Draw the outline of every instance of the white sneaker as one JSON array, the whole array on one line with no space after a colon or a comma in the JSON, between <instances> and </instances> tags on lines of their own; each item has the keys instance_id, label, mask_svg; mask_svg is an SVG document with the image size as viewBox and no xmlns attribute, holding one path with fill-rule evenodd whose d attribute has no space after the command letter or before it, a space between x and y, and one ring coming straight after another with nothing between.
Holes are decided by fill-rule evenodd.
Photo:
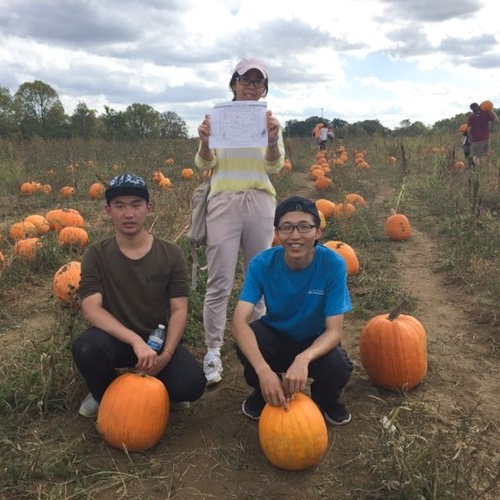
<instances>
[{"instance_id":1,"label":"white sneaker","mask_svg":"<svg viewBox=\"0 0 500 500\"><path fill-rule=\"evenodd\" d=\"M98 411L99 407L99 403L93 397L90 392L83 401L79 409L79 415L89 418L93 418L97 416Z\"/></svg>"},{"instance_id":2,"label":"white sneaker","mask_svg":"<svg viewBox=\"0 0 500 500\"><path fill-rule=\"evenodd\" d=\"M174 411L180 411L184 409L190 408L191 404L189 401L170 401L170 409Z\"/></svg>"},{"instance_id":3,"label":"white sneaker","mask_svg":"<svg viewBox=\"0 0 500 500\"><path fill-rule=\"evenodd\" d=\"M212 352L207 352L204 359L204 371L207 382L206 383L207 386L211 386L216 384L221 381L222 377L223 368L220 355L218 355Z\"/></svg>"}]
</instances>

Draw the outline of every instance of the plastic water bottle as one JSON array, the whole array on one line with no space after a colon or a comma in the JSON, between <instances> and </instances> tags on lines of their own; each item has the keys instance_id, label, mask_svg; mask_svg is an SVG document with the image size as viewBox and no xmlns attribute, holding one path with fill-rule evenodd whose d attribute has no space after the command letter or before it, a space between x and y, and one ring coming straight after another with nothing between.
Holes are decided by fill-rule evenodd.
<instances>
[{"instance_id":1,"label":"plastic water bottle","mask_svg":"<svg viewBox=\"0 0 500 500\"><path fill-rule=\"evenodd\" d=\"M162 349L165 339L165 325L159 324L157 328L152 331L149 336L147 343L151 348L158 352Z\"/></svg>"}]
</instances>

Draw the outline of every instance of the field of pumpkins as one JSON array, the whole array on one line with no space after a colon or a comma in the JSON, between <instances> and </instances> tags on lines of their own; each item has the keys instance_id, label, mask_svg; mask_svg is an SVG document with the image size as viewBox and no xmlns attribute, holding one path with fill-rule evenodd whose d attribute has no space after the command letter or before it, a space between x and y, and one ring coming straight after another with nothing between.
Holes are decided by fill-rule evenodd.
<instances>
[{"instance_id":1,"label":"field of pumpkins","mask_svg":"<svg viewBox=\"0 0 500 500\"><path fill-rule=\"evenodd\" d=\"M6 338L23 340L22 362L12 340L3 344L10 357L3 363L4 392L9 405L1 407L10 424L0 445L7 461L0 478L14 491L55 498L75 497L194 498L292 498L295 491L308 498L368 498L470 498L486 489L493 474L497 425L495 360L485 354L487 343L475 345L481 332L465 333L463 310L468 299L458 294L445 299L446 289L432 270L435 247L423 231L401 177L399 148L348 147L336 141L325 151L318 151L306 141L286 159L283 171L272 179L279 201L296 193L313 199L320 213L323 245L345 258L354 309L345 317L343 345L355 368L342 398L354 416L349 424L338 428L325 425L324 418L305 393L291 398L287 409L266 407L259 422L250 421L241 415L241 403L250 391L243 379L228 325L227 341L222 350L225 370L223 382L185 410L173 411L163 387L138 374L122 373L101 405L96 422L80 418L76 411L86 391L72 365L68 345L83 325L76 300L82 254L90 243L113 233L103 211L105 186L116 173L131 171L145 177L151 190L154 209L149 222L150 231L180 244L190 264L185 235L192 192L204 179L192 166L193 143L175 161L161 152L150 153L145 145L142 152L152 156L137 168L117 166L123 161L116 153L105 165L90 160L20 176L15 193L5 193L3 203L10 210L3 220L0 261L3 267L0 279L10 279L4 296L13 312L4 315ZM201 339L204 285L190 294L190 316L186 331L186 345L202 359L205 347ZM205 276L204 249L200 248L199 284ZM431 158L444 158L444 151L427 152ZM18 265L26 273L8 273ZM23 181L32 178L44 178L50 182ZM238 280L230 303L237 297Z\"/></svg>"}]
</instances>

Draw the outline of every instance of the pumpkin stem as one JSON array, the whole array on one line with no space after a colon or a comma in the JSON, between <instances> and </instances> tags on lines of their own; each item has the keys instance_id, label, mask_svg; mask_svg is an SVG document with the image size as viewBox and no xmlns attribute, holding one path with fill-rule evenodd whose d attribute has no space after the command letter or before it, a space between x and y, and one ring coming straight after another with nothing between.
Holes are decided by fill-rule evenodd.
<instances>
[{"instance_id":1,"label":"pumpkin stem","mask_svg":"<svg viewBox=\"0 0 500 500\"><path fill-rule=\"evenodd\" d=\"M398 209L399 205L405 189L405 180L404 178L402 184L396 203L396 207L392 210L396 213Z\"/></svg>"},{"instance_id":2,"label":"pumpkin stem","mask_svg":"<svg viewBox=\"0 0 500 500\"><path fill-rule=\"evenodd\" d=\"M387 319L391 321L394 321L408 305L408 304L405 298L404 300L391 311Z\"/></svg>"}]
</instances>

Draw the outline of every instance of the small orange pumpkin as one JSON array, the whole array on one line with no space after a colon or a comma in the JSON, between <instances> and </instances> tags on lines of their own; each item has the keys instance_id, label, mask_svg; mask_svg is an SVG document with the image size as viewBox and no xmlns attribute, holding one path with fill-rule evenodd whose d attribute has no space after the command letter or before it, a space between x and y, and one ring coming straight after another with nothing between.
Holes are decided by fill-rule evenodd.
<instances>
[{"instance_id":1,"label":"small orange pumpkin","mask_svg":"<svg viewBox=\"0 0 500 500\"><path fill-rule=\"evenodd\" d=\"M412 389L423 380L427 372L427 350L425 329L417 319L410 315L399 314L405 303L398 305L390 314L381 314L370 319L363 328L360 339L360 356L363 367L372 383L388 390Z\"/></svg>"},{"instance_id":2,"label":"small orange pumpkin","mask_svg":"<svg viewBox=\"0 0 500 500\"><path fill-rule=\"evenodd\" d=\"M323 213L325 219L329 219L332 218L334 212L335 204L333 201L327 199L321 198L315 201L316 208Z\"/></svg>"},{"instance_id":3,"label":"small orange pumpkin","mask_svg":"<svg viewBox=\"0 0 500 500\"><path fill-rule=\"evenodd\" d=\"M358 259L356 254L353 248L349 245L341 241L328 241L323 244L343 257L346 262L347 269L348 275L356 275L359 271L360 267Z\"/></svg>"},{"instance_id":4,"label":"small orange pumpkin","mask_svg":"<svg viewBox=\"0 0 500 500\"><path fill-rule=\"evenodd\" d=\"M73 187L71 186L63 186L59 191L59 195L63 198L71 198L74 194L75 191Z\"/></svg>"},{"instance_id":5,"label":"small orange pumpkin","mask_svg":"<svg viewBox=\"0 0 500 500\"><path fill-rule=\"evenodd\" d=\"M365 206L366 202L364 198L360 195L356 193L350 193L346 195L345 201L354 205L355 206Z\"/></svg>"},{"instance_id":6,"label":"small orange pumpkin","mask_svg":"<svg viewBox=\"0 0 500 500\"><path fill-rule=\"evenodd\" d=\"M482 102L481 102L480 106L481 110L486 111L492 111L494 106L491 100L486 100Z\"/></svg>"},{"instance_id":7,"label":"small orange pumpkin","mask_svg":"<svg viewBox=\"0 0 500 500\"><path fill-rule=\"evenodd\" d=\"M32 181L28 181L30 182L25 182L21 184L20 189L20 194L24 196L30 196L36 192L38 187L39 183L34 182Z\"/></svg>"},{"instance_id":8,"label":"small orange pumpkin","mask_svg":"<svg viewBox=\"0 0 500 500\"><path fill-rule=\"evenodd\" d=\"M191 168L183 168L181 172L181 178L185 180L188 180L193 178L194 174L194 170Z\"/></svg>"},{"instance_id":9,"label":"small orange pumpkin","mask_svg":"<svg viewBox=\"0 0 500 500\"><path fill-rule=\"evenodd\" d=\"M53 293L56 298L64 302L70 303L74 302L79 288L81 276L81 263L77 261L70 261L59 268L54 275L53 282Z\"/></svg>"},{"instance_id":10,"label":"small orange pumpkin","mask_svg":"<svg viewBox=\"0 0 500 500\"><path fill-rule=\"evenodd\" d=\"M14 255L21 257L26 260L31 262L35 260L37 255L38 249L42 247L42 241L37 237L31 237L16 241L13 251Z\"/></svg>"},{"instance_id":11,"label":"small orange pumpkin","mask_svg":"<svg viewBox=\"0 0 500 500\"><path fill-rule=\"evenodd\" d=\"M314 187L318 190L324 190L329 189L332 183L332 180L326 176L325 176L323 172L323 175L321 175L316 179L314 183Z\"/></svg>"},{"instance_id":12,"label":"small orange pumpkin","mask_svg":"<svg viewBox=\"0 0 500 500\"><path fill-rule=\"evenodd\" d=\"M89 196L93 199L98 199L102 197L104 193L105 189L104 185L102 183L98 182L93 182L89 188Z\"/></svg>"},{"instance_id":13,"label":"small orange pumpkin","mask_svg":"<svg viewBox=\"0 0 500 500\"><path fill-rule=\"evenodd\" d=\"M411 235L411 227L410 223L408 219L405 215L397 213L393 210L391 215L386 219L385 225L385 229L386 233L390 240L395 241L403 241L408 239Z\"/></svg>"},{"instance_id":14,"label":"small orange pumpkin","mask_svg":"<svg viewBox=\"0 0 500 500\"><path fill-rule=\"evenodd\" d=\"M322 211L320 210L318 210L318 212L320 220L320 226L319 226L321 230L323 230L325 229L327 224L326 219Z\"/></svg>"},{"instance_id":15,"label":"small orange pumpkin","mask_svg":"<svg viewBox=\"0 0 500 500\"><path fill-rule=\"evenodd\" d=\"M37 236L37 230L34 224L29 221L23 220L12 224L9 229L9 236L12 240L17 241L25 238Z\"/></svg>"},{"instance_id":16,"label":"small orange pumpkin","mask_svg":"<svg viewBox=\"0 0 500 500\"><path fill-rule=\"evenodd\" d=\"M354 204L346 201L345 203L340 203L336 204L335 209L334 207L333 217L339 219L351 219L355 215L356 209Z\"/></svg>"},{"instance_id":17,"label":"small orange pumpkin","mask_svg":"<svg viewBox=\"0 0 500 500\"><path fill-rule=\"evenodd\" d=\"M58 235L58 240L59 244L63 247L69 247L78 248L82 249L86 247L89 242L89 237L87 232L84 228L68 226L63 228L62 228Z\"/></svg>"},{"instance_id":18,"label":"small orange pumpkin","mask_svg":"<svg viewBox=\"0 0 500 500\"><path fill-rule=\"evenodd\" d=\"M43 215L37 214L28 215L24 220L31 223L35 226L36 231L38 235L44 235L50 232L50 225L47 219Z\"/></svg>"},{"instance_id":19,"label":"small orange pumpkin","mask_svg":"<svg viewBox=\"0 0 500 500\"><path fill-rule=\"evenodd\" d=\"M100 403L97 418L97 427L105 442L114 447L128 451L144 451L155 445L163 435L168 425L170 409L170 404L168 392L163 383L157 378L142 374L132 373L126 373L117 377L107 388Z\"/></svg>"},{"instance_id":20,"label":"small orange pumpkin","mask_svg":"<svg viewBox=\"0 0 500 500\"><path fill-rule=\"evenodd\" d=\"M326 450L328 442L328 434L323 415L311 398L300 392L294 394L288 402L288 412L281 406L274 407L266 403L259 420L259 442L266 458L276 467L287 470L302 470L316 465L322 458Z\"/></svg>"}]
</instances>

